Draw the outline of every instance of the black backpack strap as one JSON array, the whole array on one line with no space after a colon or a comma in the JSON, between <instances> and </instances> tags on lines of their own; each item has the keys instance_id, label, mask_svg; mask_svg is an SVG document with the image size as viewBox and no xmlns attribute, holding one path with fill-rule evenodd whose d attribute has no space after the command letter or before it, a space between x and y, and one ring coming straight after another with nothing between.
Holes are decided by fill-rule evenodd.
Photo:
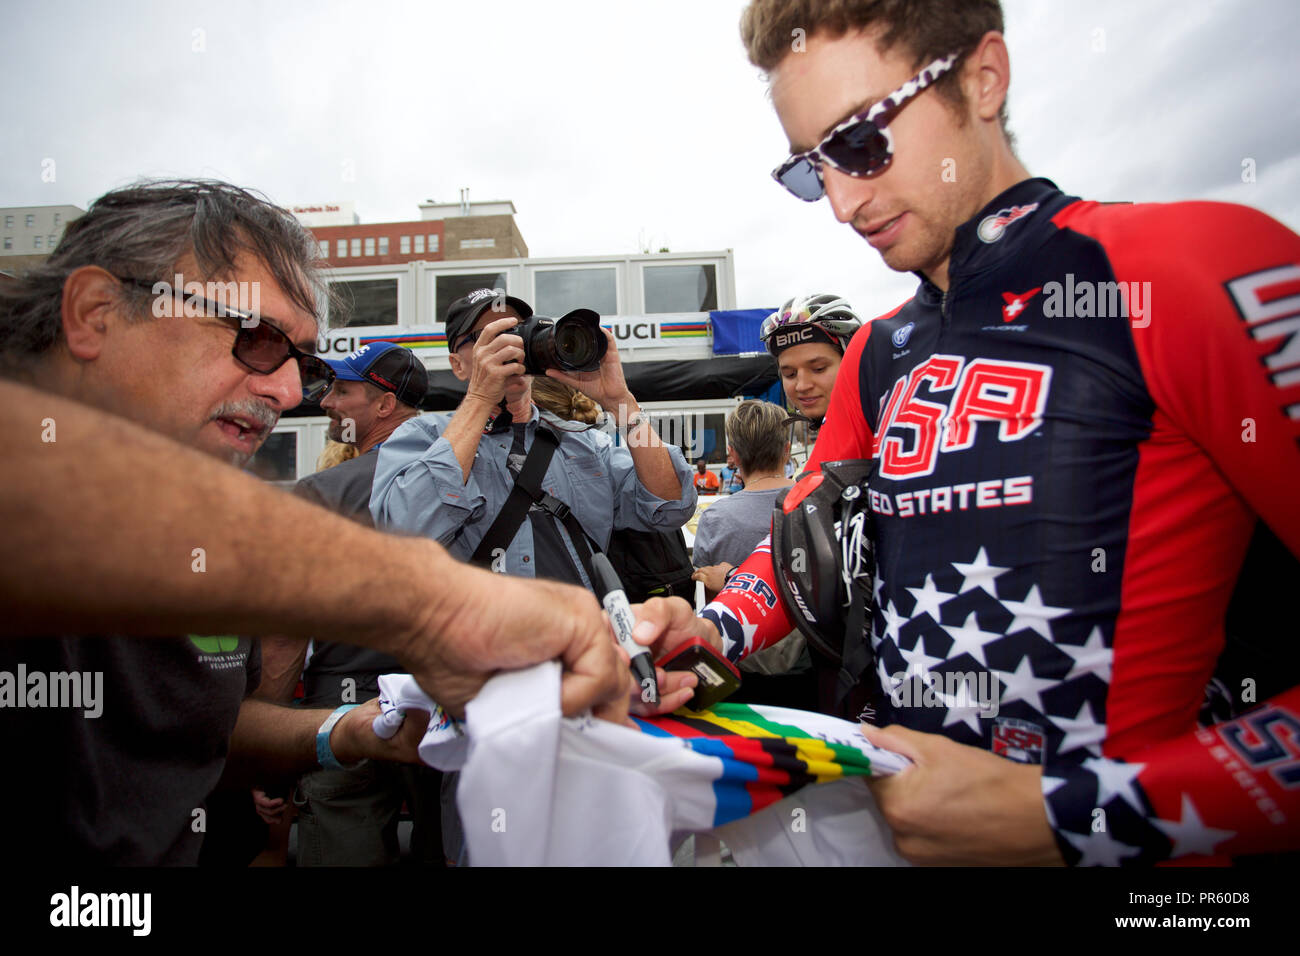
<instances>
[{"instance_id":1,"label":"black backpack strap","mask_svg":"<svg viewBox=\"0 0 1300 956\"><path fill-rule=\"evenodd\" d=\"M532 503L542 499L541 483L558 444L557 437L547 429L538 428L532 445L508 498L471 558L471 563L490 568L493 550L507 548L517 533Z\"/></svg>"},{"instance_id":2,"label":"black backpack strap","mask_svg":"<svg viewBox=\"0 0 1300 956\"><path fill-rule=\"evenodd\" d=\"M855 580L849 590L852 601L847 617L835 692L835 712L854 720L858 716L848 714L850 698L855 688L865 680L869 683L871 678L868 674L873 662L870 636L867 632L866 617L867 595L859 582ZM873 709L879 712L874 693L869 692Z\"/></svg>"}]
</instances>

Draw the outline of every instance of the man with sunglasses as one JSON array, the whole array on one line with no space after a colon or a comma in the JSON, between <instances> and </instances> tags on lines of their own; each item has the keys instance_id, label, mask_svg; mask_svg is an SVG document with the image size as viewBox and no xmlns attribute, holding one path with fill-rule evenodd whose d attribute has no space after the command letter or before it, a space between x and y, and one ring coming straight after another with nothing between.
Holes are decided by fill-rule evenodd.
<instances>
[{"instance_id":1,"label":"man with sunglasses","mask_svg":"<svg viewBox=\"0 0 1300 956\"><path fill-rule=\"evenodd\" d=\"M864 731L876 744L909 756L916 766L872 786L903 854L923 862L1145 865L1176 857L1201 861L1300 846L1300 688L1286 689L1241 718L1197 729L1197 710L1223 644L1225 610L1257 519L1299 553L1300 399L1296 329L1300 306L1300 237L1257 211L1222 204L1108 205L1080 201L1027 174L1004 129L1009 63L997 1L891 0L822 3L754 0L741 21L750 60L770 74L772 101L794 151L773 176L800 200L828 202L895 270L917 273L917 296L856 334L845 357L809 472L785 503L788 510L817 484L822 462L870 458L877 567L870 635L876 666L859 680L879 684L885 710ZM684 606L661 605L666 645L699 633L738 657L785 635L794 612L777 599L770 554L757 553L696 622ZM997 688L996 713L966 693L921 693L953 682Z\"/></svg>"},{"instance_id":2,"label":"man with sunglasses","mask_svg":"<svg viewBox=\"0 0 1300 956\"><path fill-rule=\"evenodd\" d=\"M210 461L245 463L284 411L328 389L335 373L313 355L322 287L313 239L288 213L237 187L215 182L143 183L109 192L68 228L56 252L21 278L0 284L0 346L6 403L4 478L4 639L0 641L0 721L8 762L39 788L0 787L0 819L6 850L14 859L140 865L194 863L205 829L205 800L221 779L248 784L264 771L287 774L375 759L413 761L423 729L416 720L387 742L371 730L379 707L290 709L246 698L260 681L260 649L245 634L285 633L358 643L394 654L447 707L457 713L496 667L519 666L560 655L588 675L565 694L571 711L614 698L624 713L629 683L597 604L581 591L532 583L506 588L426 542L379 536ZM235 307L224 292L230 282L258 289L256 311ZM412 583L398 596L380 582L404 578ZM98 629L145 636L90 636Z\"/></svg>"}]
</instances>

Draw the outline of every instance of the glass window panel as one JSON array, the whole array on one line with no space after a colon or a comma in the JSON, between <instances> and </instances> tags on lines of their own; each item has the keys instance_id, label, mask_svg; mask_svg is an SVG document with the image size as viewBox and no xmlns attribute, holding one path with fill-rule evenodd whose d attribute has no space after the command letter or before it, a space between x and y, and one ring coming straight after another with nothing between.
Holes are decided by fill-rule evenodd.
<instances>
[{"instance_id":1,"label":"glass window panel","mask_svg":"<svg viewBox=\"0 0 1300 956\"><path fill-rule=\"evenodd\" d=\"M398 325L398 280L394 278L367 280L339 280L331 283L331 287L338 300L330 323L331 327Z\"/></svg>"},{"instance_id":2,"label":"glass window panel","mask_svg":"<svg viewBox=\"0 0 1300 956\"><path fill-rule=\"evenodd\" d=\"M336 242L336 258L347 258L347 240L343 239L338 239Z\"/></svg>"},{"instance_id":3,"label":"glass window panel","mask_svg":"<svg viewBox=\"0 0 1300 956\"><path fill-rule=\"evenodd\" d=\"M294 481L297 477L297 456L298 430L288 430L279 432L273 432L248 464L248 470L257 477L267 481Z\"/></svg>"},{"instance_id":4,"label":"glass window panel","mask_svg":"<svg viewBox=\"0 0 1300 956\"><path fill-rule=\"evenodd\" d=\"M705 312L717 309L716 272L714 264L699 265L644 266L643 271L645 309L647 314L694 312Z\"/></svg>"},{"instance_id":5,"label":"glass window panel","mask_svg":"<svg viewBox=\"0 0 1300 956\"><path fill-rule=\"evenodd\" d=\"M378 240L378 255L387 255L389 251L389 237L385 236L381 236Z\"/></svg>"},{"instance_id":6,"label":"glass window panel","mask_svg":"<svg viewBox=\"0 0 1300 956\"><path fill-rule=\"evenodd\" d=\"M602 268L598 269L570 269L535 271L534 278L537 313L547 316L558 317L576 308L592 309L603 316L617 315L616 274L614 269Z\"/></svg>"},{"instance_id":7,"label":"glass window panel","mask_svg":"<svg viewBox=\"0 0 1300 956\"><path fill-rule=\"evenodd\" d=\"M364 239L365 255L368 256L374 256L376 253L376 248L375 239L372 237L368 237Z\"/></svg>"},{"instance_id":8,"label":"glass window panel","mask_svg":"<svg viewBox=\"0 0 1300 956\"><path fill-rule=\"evenodd\" d=\"M489 273L485 274L440 275L436 277L435 312L434 319L438 322L442 322L451 303L475 290L484 288L508 290L505 273Z\"/></svg>"},{"instance_id":9,"label":"glass window panel","mask_svg":"<svg viewBox=\"0 0 1300 956\"><path fill-rule=\"evenodd\" d=\"M34 227L34 214L27 214L25 217L25 226L29 228Z\"/></svg>"},{"instance_id":10,"label":"glass window panel","mask_svg":"<svg viewBox=\"0 0 1300 956\"><path fill-rule=\"evenodd\" d=\"M425 253L424 238L421 234L414 237L415 246L414 247L415 253L420 254Z\"/></svg>"},{"instance_id":11,"label":"glass window panel","mask_svg":"<svg viewBox=\"0 0 1300 956\"><path fill-rule=\"evenodd\" d=\"M361 257L361 242L360 238L354 238L350 240L350 249L352 257Z\"/></svg>"},{"instance_id":12,"label":"glass window panel","mask_svg":"<svg viewBox=\"0 0 1300 956\"><path fill-rule=\"evenodd\" d=\"M41 236L38 235L34 237L34 248L41 249L43 240Z\"/></svg>"},{"instance_id":13,"label":"glass window panel","mask_svg":"<svg viewBox=\"0 0 1300 956\"><path fill-rule=\"evenodd\" d=\"M319 240L319 253L321 257L328 258L329 254L329 240Z\"/></svg>"},{"instance_id":14,"label":"glass window panel","mask_svg":"<svg viewBox=\"0 0 1300 956\"><path fill-rule=\"evenodd\" d=\"M428 236L428 249L430 253L436 253L439 248L439 237L436 233Z\"/></svg>"},{"instance_id":15,"label":"glass window panel","mask_svg":"<svg viewBox=\"0 0 1300 956\"><path fill-rule=\"evenodd\" d=\"M405 235L400 237L399 246L399 250L401 254L410 254L411 250L411 237Z\"/></svg>"}]
</instances>

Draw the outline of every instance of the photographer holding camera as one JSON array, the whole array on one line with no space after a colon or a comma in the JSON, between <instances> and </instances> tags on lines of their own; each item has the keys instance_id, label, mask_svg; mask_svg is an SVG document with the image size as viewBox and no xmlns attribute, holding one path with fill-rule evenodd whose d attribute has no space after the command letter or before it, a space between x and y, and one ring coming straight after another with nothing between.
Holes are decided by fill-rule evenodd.
<instances>
[{"instance_id":1,"label":"photographer holding camera","mask_svg":"<svg viewBox=\"0 0 1300 956\"><path fill-rule=\"evenodd\" d=\"M613 336L600 328L597 313L578 309L557 320L535 317L527 302L484 288L455 301L446 312L446 331L452 372L468 384L466 396L452 416L426 415L399 428L381 447L370 506L378 525L435 538L456 555L510 575L556 579L591 587L586 565L590 541L603 549L615 527L651 531L677 529L692 516L696 500L690 471L679 449L662 443L627 387ZM613 414L626 442L618 447L604 432L541 412L531 401L532 375L545 374L583 392ZM521 473L527 486L529 471L540 475L541 496L522 497L519 488ZM548 462L543 449L529 470L535 440L540 433L554 447Z\"/></svg>"}]
</instances>

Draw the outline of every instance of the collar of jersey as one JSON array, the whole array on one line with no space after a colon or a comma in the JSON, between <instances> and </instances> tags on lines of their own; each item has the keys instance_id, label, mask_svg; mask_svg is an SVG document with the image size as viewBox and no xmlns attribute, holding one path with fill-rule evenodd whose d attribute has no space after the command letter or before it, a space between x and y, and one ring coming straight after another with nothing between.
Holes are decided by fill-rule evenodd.
<instances>
[{"instance_id":1,"label":"collar of jersey","mask_svg":"<svg viewBox=\"0 0 1300 956\"><path fill-rule=\"evenodd\" d=\"M1065 206L1078 200L1063 194L1053 182L1045 178L1031 178L1018 183L995 197L972 218L957 228L949 264L950 288L955 279L972 275L1003 264L1010 258L1023 256L1028 249L1043 242L1051 227L1051 219ZM991 243L980 240L978 233L979 224L986 218L1013 207L1036 204L1037 208L1033 212L1007 225L999 239ZM918 274L924 285L930 285L923 275Z\"/></svg>"}]
</instances>

